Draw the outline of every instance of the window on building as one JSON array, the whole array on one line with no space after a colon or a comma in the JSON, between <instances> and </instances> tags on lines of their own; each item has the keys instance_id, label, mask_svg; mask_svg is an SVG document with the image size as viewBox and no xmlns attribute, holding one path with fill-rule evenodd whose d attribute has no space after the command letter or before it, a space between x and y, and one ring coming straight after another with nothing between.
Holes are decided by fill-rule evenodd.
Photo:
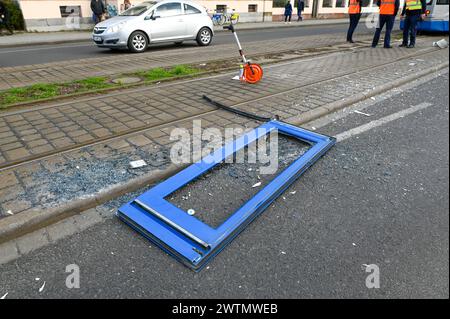
<instances>
[{"instance_id":1,"label":"window on building","mask_svg":"<svg viewBox=\"0 0 450 319\"><path fill-rule=\"evenodd\" d=\"M197 14L202 12L198 9L188 4L184 4L184 8L185 14Z\"/></svg>"},{"instance_id":2,"label":"window on building","mask_svg":"<svg viewBox=\"0 0 450 319\"><path fill-rule=\"evenodd\" d=\"M61 17L64 18L71 16L69 17L75 17L73 16L81 17L81 6L61 6L59 7L60 9Z\"/></svg>"},{"instance_id":3,"label":"window on building","mask_svg":"<svg viewBox=\"0 0 450 319\"><path fill-rule=\"evenodd\" d=\"M346 6L346 0L336 0L336 8L342 8Z\"/></svg>"},{"instance_id":4,"label":"window on building","mask_svg":"<svg viewBox=\"0 0 450 319\"><path fill-rule=\"evenodd\" d=\"M257 12L257 5L255 4L249 4L248 7L248 12Z\"/></svg>"},{"instance_id":5,"label":"window on building","mask_svg":"<svg viewBox=\"0 0 450 319\"><path fill-rule=\"evenodd\" d=\"M273 4L272 6L276 8L284 8L287 2L287 0L273 0Z\"/></svg>"},{"instance_id":6,"label":"window on building","mask_svg":"<svg viewBox=\"0 0 450 319\"><path fill-rule=\"evenodd\" d=\"M227 10L227 5L216 5L216 12L219 13L225 13Z\"/></svg>"},{"instance_id":7,"label":"window on building","mask_svg":"<svg viewBox=\"0 0 450 319\"><path fill-rule=\"evenodd\" d=\"M162 18L167 17L173 16L180 15L182 11L181 10L181 4L179 3L167 3L160 6L156 9L156 15L162 17Z\"/></svg>"},{"instance_id":8,"label":"window on building","mask_svg":"<svg viewBox=\"0 0 450 319\"><path fill-rule=\"evenodd\" d=\"M333 4L333 0L323 0L322 5L323 8L331 8Z\"/></svg>"},{"instance_id":9,"label":"window on building","mask_svg":"<svg viewBox=\"0 0 450 319\"><path fill-rule=\"evenodd\" d=\"M304 8L309 7L309 0L303 0L304 4ZM299 0L294 0L294 7L298 8L298 6Z\"/></svg>"},{"instance_id":10,"label":"window on building","mask_svg":"<svg viewBox=\"0 0 450 319\"><path fill-rule=\"evenodd\" d=\"M361 6L364 7L369 7L371 4L371 0L361 0Z\"/></svg>"}]
</instances>

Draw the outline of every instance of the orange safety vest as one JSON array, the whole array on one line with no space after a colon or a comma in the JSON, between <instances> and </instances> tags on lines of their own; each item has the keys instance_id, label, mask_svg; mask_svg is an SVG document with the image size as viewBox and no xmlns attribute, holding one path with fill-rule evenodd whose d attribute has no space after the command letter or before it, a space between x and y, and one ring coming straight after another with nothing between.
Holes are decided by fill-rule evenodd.
<instances>
[{"instance_id":1,"label":"orange safety vest","mask_svg":"<svg viewBox=\"0 0 450 319\"><path fill-rule=\"evenodd\" d=\"M378 12L382 15L393 15L395 11L395 1L393 0L381 0L380 11Z\"/></svg>"},{"instance_id":2,"label":"orange safety vest","mask_svg":"<svg viewBox=\"0 0 450 319\"><path fill-rule=\"evenodd\" d=\"M360 2L356 0L350 0L348 9L348 13L351 14L359 14L361 11Z\"/></svg>"}]
</instances>

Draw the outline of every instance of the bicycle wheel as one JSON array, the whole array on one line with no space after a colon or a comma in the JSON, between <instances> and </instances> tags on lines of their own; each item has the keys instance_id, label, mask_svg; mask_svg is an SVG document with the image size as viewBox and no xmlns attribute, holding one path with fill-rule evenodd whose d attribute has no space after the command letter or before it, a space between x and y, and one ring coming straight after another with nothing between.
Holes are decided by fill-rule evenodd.
<instances>
[{"instance_id":1,"label":"bicycle wheel","mask_svg":"<svg viewBox=\"0 0 450 319\"><path fill-rule=\"evenodd\" d=\"M246 82L252 84L254 84L258 82L262 79L263 75L263 70L260 65L251 63L253 64L246 64L244 67L244 77Z\"/></svg>"},{"instance_id":2,"label":"bicycle wheel","mask_svg":"<svg viewBox=\"0 0 450 319\"><path fill-rule=\"evenodd\" d=\"M231 22L234 26L235 25L238 23L239 17L240 16L235 16L237 17L231 17Z\"/></svg>"}]
</instances>

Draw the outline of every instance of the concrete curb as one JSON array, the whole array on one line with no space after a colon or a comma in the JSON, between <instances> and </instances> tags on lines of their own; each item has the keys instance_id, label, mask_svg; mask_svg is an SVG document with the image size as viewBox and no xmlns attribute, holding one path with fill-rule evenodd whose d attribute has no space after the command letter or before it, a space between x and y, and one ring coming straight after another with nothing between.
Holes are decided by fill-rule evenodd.
<instances>
[{"instance_id":1,"label":"concrete curb","mask_svg":"<svg viewBox=\"0 0 450 319\"><path fill-rule=\"evenodd\" d=\"M102 204L112 199L134 191L168 177L183 169L186 165L177 166L173 164L163 170L158 170L136 178L125 183L113 186L98 193L90 197L77 199L62 206L49 208L42 213L42 209L31 209L22 213L8 217L0 221L0 244L16 238L41 228L48 226L61 220ZM442 69L449 66L449 61L405 77L393 82L380 86L369 92L357 94L349 98L328 104L304 113L297 119L289 121L295 125L301 125L338 110L407 83Z\"/></svg>"},{"instance_id":2,"label":"concrete curb","mask_svg":"<svg viewBox=\"0 0 450 319\"><path fill-rule=\"evenodd\" d=\"M327 25L329 26L349 23L347 19L342 19L342 21L335 21L327 22L324 18L319 21L322 23L300 24L275 25L257 26L259 22L242 24L243 25L253 25L251 26L240 29L238 23L237 31L247 31L262 30L282 28L299 28L320 26ZM55 45L59 44L82 43L91 43L91 35L90 31L86 38L82 37L78 39L60 40L53 40L33 42L21 42L10 44L0 44L0 49L7 48L12 48L23 47L33 45ZM214 29L214 33L230 32L228 30L224 30L220 27L219 29L218 27ZM85 32L88 33L88 31Z\"/></svg>"}]
</instances>

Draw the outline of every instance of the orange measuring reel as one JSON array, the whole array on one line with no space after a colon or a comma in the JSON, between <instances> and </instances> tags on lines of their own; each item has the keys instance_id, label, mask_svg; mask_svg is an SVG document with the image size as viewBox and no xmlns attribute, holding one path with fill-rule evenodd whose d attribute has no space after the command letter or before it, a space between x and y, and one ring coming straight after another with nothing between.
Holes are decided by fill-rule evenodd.
<instances>
[{"instance_id":1,"label":"orange measuring reel","mask_svg":"<svg viewBox=\"0 0 450 319\"><path fill-rule=\"evenodd\" d=\"M258 82L262 79L263 75L263 70L261 66L258 64L248 63L243 66L242 82L243 81L252 84L254 84Z\"/></svg>"},{"instance_id":2,"label":"orange measuring reel","mask_svg":"<svg viewBox=\"0 0 450 319\"><path fill-rule=\"evenodd\" d=\"M222 28L232 31L239 49L239 53L242 59L243 64L241 66L239 77L240 80L247 83L254 84L258 82L262 79L263 75L263 69L259 64L251 63L250 60L247 60L244 54L239 40L236 32L235 31L234 27L231 23L229 26L225 26Z\"/></svg>"}]
</instances>

